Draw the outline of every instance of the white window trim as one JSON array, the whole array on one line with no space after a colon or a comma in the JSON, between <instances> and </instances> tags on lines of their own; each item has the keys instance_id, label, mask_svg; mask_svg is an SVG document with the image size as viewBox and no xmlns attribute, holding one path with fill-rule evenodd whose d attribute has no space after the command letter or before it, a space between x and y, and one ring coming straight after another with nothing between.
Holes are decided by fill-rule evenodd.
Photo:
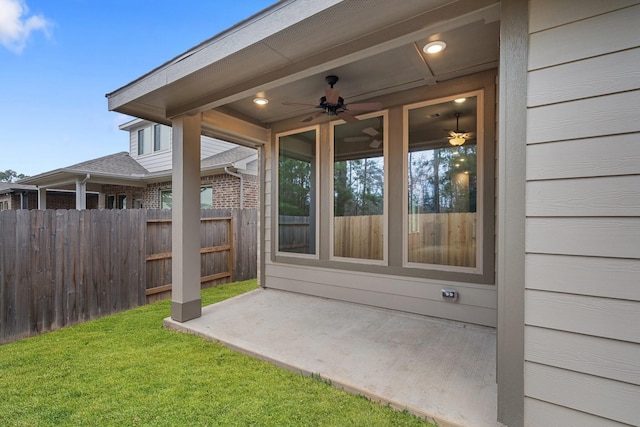
<instances>
[{"instance_id":1,"label":"white window trim","mask_svg":"<svg viewBox=\"0 0 640 427\"><path fill-rule=\"evenodd\" d=\"M388 110L383 110L357 116L361 120L377 117L383 117L383 138L384 184L383 189L384 193L383 214L383 260L375 260L360 258L334 256L334 168L334 144L335 126L347 123L342 120L332 121L330 125L330 138L329 142L330 154L330 216L329 239L330 250L329 255L329 260L336 261L363 264L388 266L388 194L389 172L388 174L389 154L389 131Z\"/></svg>"},{"instance_id":2,"label":"white window trim","mask_svg":"<svg viewBox=\"0 0 640 427\"><path fill-rule=\"evenodd\" d=\"M274 233L273 240L275 243L275 252L276 256L295 258L312 259L316 260L320 259L320 230L319 203L321 195L320 190L320 125L315 125L275 134L275 151L273 167L273 175L275 183L275 215L272 221ZM279 152L280 138L287 136L306 132L314 129L316 138L315 145L315 150L316 154L315 159L315 190L316 198L314 207L316 220L315 233L315 254L304 254L288 252L283 252L279 250Z\"/></svg>"},{"instance_id":3,"label":"white window trim","mask_svg":"<svg viewBox=\"0 0 640 427\"><path fill-rule=\"evenodd\" d=\"M161 153L163 152L170 151L172 147L173 128L172 127L160 124L155 124L153 125L152 126L152 150L150 154ZM166 126L169 130L169 142L168 147L163 149L155 150L155 126Z\"/></svg>"},{"instance_id":4,"label":"white window trim","mask_svg":"<svg viewBox=\"0 0 640 427\"><path fill-rule=\"evenodd\" d=\"M485 149L484 132L484 90L480 90L457 94L453 96L446 97L410 104L403 106L403 233L402 237L403 257L403 267L430 270L478 274L483 274L484 219L485 209L484 203L485 179L484 153ZM409 110L426 106L449 102L462 97L466 98L477 97L477 116L476 120L477 126L476 132L477 156L476 164L477 170L477 184L476 205L477 223L476 234L477 238L476 245L476 267L463 267L438 264L429 264L408 262L408 234L409 230L408 217L408 148Z\"/></svg>"},{"instance_id":5,"label":"white window trim","mask_svg":"<svg viewBox=\"0 0 640 427\"><path fill-rule=\"evenodd\" d=\"M166 149L155 150L155 126L159 125L162 126L166 126L161 124L154 123L149 126L140 127L135 130L135 135L136 141L135 145L136 149L136 157L138 158L145 157L160 153L171 151L173 139L173 131L172 127L167 126L169 130L169 145ZM139 154L139 132L146 129L150 129L150 152Z\"/></svg>"}]
</instances>

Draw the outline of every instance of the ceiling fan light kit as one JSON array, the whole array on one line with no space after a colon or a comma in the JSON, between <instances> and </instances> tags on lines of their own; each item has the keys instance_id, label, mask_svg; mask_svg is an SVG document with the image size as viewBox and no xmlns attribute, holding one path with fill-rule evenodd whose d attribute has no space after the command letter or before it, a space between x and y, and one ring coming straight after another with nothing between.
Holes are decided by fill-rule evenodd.
<instances>
[{"instance_id":1,"label":"ceiling fan light kit","mask_svg":"<svg viewBox=\"0 0 640 427\"><path fill-rule=\"evenodd\" d=\"M323 114L330 116L336 116L349 123L354 123L360 121L356 117L346 111L372 111L382 109L382 104L377 102L353 104L346 105L343 98L339 94L339 90L333 87L339 80L338 76L333 75L325 76L325 80L330 87L325 89L325 95L321 97L317 105L299 103L283 102L283 105L298 106L313 107L323 110L301 120L303 122L309 122L317 118Z\"/></svg>"},{"instance_id":2,"label":"ceiling fan light kit","mask_svg":"<svg viewBox=\"0 0 640 427\"><path fill-rule=\"evenodd\" d=\"M455 113L456 121L456 131L450 131L450 134L448 138L449 143L453 146L459 146L463 145L470 136L467 132L459 130L459 118L461 114L458 112Z\"/></svg>"}]
</instances>

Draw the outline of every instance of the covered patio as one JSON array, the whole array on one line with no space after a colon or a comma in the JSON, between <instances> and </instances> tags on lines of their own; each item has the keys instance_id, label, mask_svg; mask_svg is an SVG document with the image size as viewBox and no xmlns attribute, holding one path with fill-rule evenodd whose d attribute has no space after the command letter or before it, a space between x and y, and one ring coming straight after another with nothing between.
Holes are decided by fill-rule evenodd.
<instances>
[{"instance_id":1,"label":"covered patio","mask_svg":"<svg viewBox=\"0 0 640 427\"><path fill-rule=\"evenodd\" d=\"M368 306L272 289L259 289L249 293L203 308L201 317L182 323L169 318L165 319L165 326L171 329L195 334L212 341L219 342L233 349L303 374L317 376L340 388L388 404L399 410L405 410L443 426L496 426L496 338L495 329Z\"/></svg>"}]
</instances>

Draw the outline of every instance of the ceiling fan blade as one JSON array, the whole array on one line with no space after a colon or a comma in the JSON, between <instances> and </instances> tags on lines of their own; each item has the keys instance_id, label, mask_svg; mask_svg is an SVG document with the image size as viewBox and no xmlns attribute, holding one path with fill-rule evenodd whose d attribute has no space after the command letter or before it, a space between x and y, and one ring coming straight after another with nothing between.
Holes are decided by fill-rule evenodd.
<instances>
[{"instance_id":1,"label":"ceiling fan blade","mask_svg":"<svg viewBox=\"0 0 640 427\"><path fill-rule=\"evenodd\" d=\"M364 129L363 128L362 132L373 137L374 136L378 135L380 133L378 130L371 127L369 127Z\"/></svg>"},{"instance_id":2,"label":"ceiling fan blade","mask_svg":"<svg viewBox=\"0 0 640 427\"><path fill-rule=\"evenodd\" d=\"M362 142L369 141L370 139L370 137L363 135L359 136L356 136L346 137L345 136L344 141L348 143L355 142Z\"/></svg>"},{"instance_id":3,"label":"ceiling fan blade","mask_svg":"<svg viewBox=\"0 0 640 427\"><path fill-rule=\"evenodd\" d=\"M316 105L312 104L301 103L291 102L282 102L282 105L290 106L294 106L311 107L316 107Z\"/></svg>"},{"instance_id":4,"label":"ceiling fan blade","mask_svg":"<svg viewBox=\"0 0 640 427\"><path fill-rule=\"evenodd\" d=\"M359 119L358 119L350 114L345 112L341 112L337 113L337 116L345 121L345 122L350 123L354 123L359 122Z\"/></svg>"},{"instance_id":5,"label":"ceiling fan blade","mask_svg":"<svg viewBox=\"0 0 640 427\"><path fill-rule=\"evenodd\" d=\"M325 88L325 92L326 102L332 104L337 104L339 100L339 90L337 89L329 88Z\"/></svg>"},{"instance_id":6,"label":"ceiling fan blade","mask_svg":"<svg viewBox=\"0 0 640 427\"><path fill-rule=\"evenodd\" d=\"M367 110L368 111L379 110L382 108L382 104L378 102L373 102L369 103L361 103L351 104L347 105L348 109L351 110L358 110L363 111Z\"/></svg>"},{"instance_id":7,"label":"ceiling fan blade","mask_svg":"<svg viewBox=\"0 0 640 427\"><path fill-rule=\"evenodd\" d=\"M323 110L312 115L301 120L301 122L310 122L312 121L323 114L324 114Z\"/></svg>"}]
</instances>

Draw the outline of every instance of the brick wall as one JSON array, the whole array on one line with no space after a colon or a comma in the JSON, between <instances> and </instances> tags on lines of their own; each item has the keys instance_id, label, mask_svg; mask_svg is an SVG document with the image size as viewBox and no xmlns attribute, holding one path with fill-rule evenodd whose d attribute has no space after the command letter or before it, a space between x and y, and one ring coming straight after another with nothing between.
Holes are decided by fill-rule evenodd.
<instances>
[{"instance_id":1,"label":"brick wall","mask_svg":"<svg viewBox=\"0 0 640 427\"><path fill-rule=\"evenodd\" d=\"M47 191L47 209L75 209L76 207L75 193ZM15 210L21 209L21 198L20 193L11 193L4 195L0 195L0 200L8 201L8 208ZM37 192L31 191L27 194L28 204L27 209L38 209L38 201ZM96 209L98 206L98 195L90 192L87 196L87 209Z\"/></svg>"},{"instance_id":2,"label":"brick wall","mask_svg":"<svg viewBox=\"0 0 640 427\"><path fill-rule=\"evenodd\" d=\"M126 194L126 208L130 209L134 207L134 200L143 200L143 208L150 208L145 203L144 197L146 193L145 188L139 187L126 186L104 185L102 189L105 198L110 195L117 196L122 194ZM105 205L102 206L106 207Z\"/></svg>"},{"instance_id":3,"label":"brick wall","mask_svg":"<svg viewBox=\"0 0 640 427\"><path fill-rule=\"evenodd\" d=\"M236 208L240 207L240 179L236 177L226 174L219 174L201 177L201 186L212 186L213 199L212 204L213 208ZM151 209L160 209L160 191L172 189L171 182L167 181L148 185L143 194L143 207ZM258 180L256 176L243 174L244 198L244 204L246 208L257 208L258 204Z\"/></svg>"}]
</instances>

